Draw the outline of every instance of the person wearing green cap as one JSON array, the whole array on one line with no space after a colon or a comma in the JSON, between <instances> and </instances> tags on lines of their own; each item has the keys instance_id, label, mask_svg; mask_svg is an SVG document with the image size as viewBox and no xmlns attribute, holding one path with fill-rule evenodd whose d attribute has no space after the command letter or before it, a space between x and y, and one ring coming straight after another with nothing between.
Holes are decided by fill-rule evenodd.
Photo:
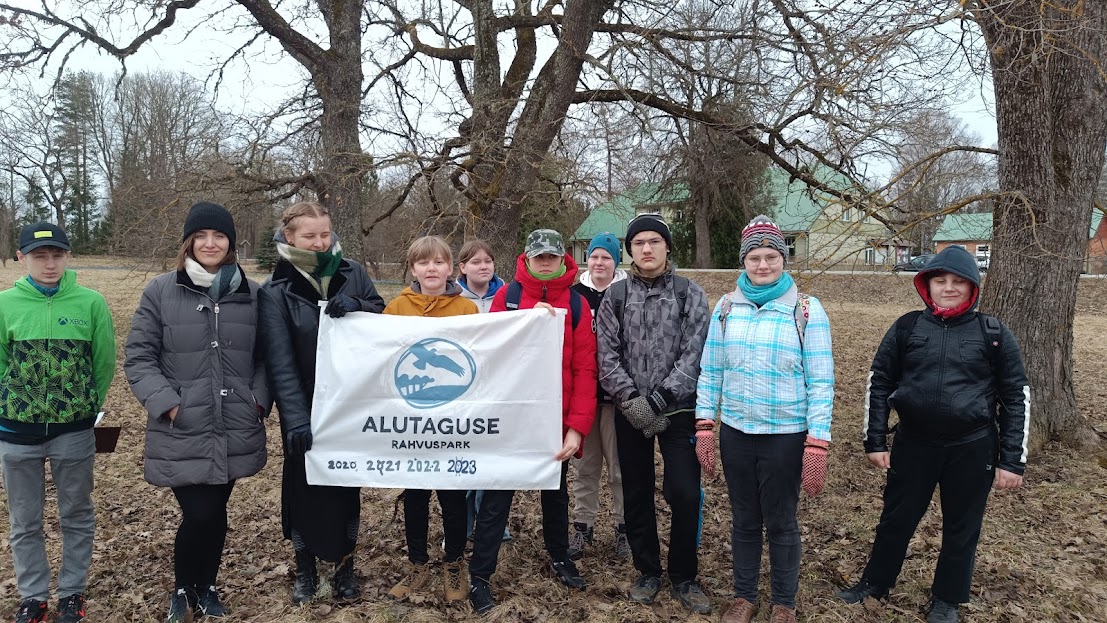
<instances>
[{"instance_id":1,"label":"person wearing green cap","mask_svg":"<svg viewBox=\"0 0 1107 623\"><path fill-rule=\"evenodd\" d=\"M570 288L579 272L575 261L565 253L563 238L555 230L539 229L529 234L525 251L517 257L515 282L498 290L490 311L499 312L514 309L544 308L554 314L555 307L568 310L562 348L562 392L563 446L554 458L563 462L559 489L541 491L544 545L550 557L550 569L559 582L570 588L584 589L586 584L569 555L569 499L567 485L568 460L575 456L579 457L583 441L592 427L596 405L596 354L591 311ZM475 524L473 552L470 564L470 603L475 611L482 614L493 608L495 603L489 584L496 567L503 532L507 524L514 490L486 490Z\"/></svg>"}]
</instances>

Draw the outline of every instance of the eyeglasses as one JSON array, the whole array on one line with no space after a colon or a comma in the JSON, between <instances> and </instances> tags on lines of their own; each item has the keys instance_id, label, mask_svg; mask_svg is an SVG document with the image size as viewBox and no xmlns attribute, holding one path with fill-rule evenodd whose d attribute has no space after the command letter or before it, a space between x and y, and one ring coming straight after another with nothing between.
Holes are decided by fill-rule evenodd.
<instances>
[{"instance_id":1,"label":"eyeglasses","mask_svg":"<svg viewBox=\"0 0 1107 623\"><path fill-rule=\"evenodd\" d=\"M783 256L779 254L768 255L755 257L747 256L745 259L744 263L749 266L757 266L763 262L770 266L775 266L779 264L783 261Z\"/></svg>"},{"instance_id":2,"label":"eyeglasses","mask_svg":"<svg viewBox=\"0 0 1107 623\"><path fill-rule=\"evenodd\" d=\"M651 247L655 247L659 246L664 243L664 239L659 237L645 240L634 240L631 242L631 246L636 249L641 249L648 245Z\"/></svg>"}]
</instances>

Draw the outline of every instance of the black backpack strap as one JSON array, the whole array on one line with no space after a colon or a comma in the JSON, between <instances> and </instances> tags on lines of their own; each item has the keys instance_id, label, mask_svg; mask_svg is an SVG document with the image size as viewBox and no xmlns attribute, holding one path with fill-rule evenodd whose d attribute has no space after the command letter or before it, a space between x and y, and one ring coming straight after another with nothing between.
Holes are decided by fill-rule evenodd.
<instances>
[{"instance_id":1,"label":"black backpack strap","mask_svg":"<svg viewBox=\"0 0 1107 623\"><path fill-rule=\"evenodd\" d=\"M627 280L625 279L611 285L605 293L605 297L612 297L612 307L620 328L620 337L622 334L623 316L628 292Z\"/></svg>"},{"instance_id":2,"label":"black backpack strap","mask_svg":"<svg viewBox=\"0 0 1107 623\"><path fill-rule=\"evenodd\" d=\"M914 327L922 313L922 310L915 310L900 317L895 324L895 330L898 353L898 365L897 378L902 376L903 363L905 358L909 339Z\"/></svg>"},{"instance_id":3,"label":"black backpack strap","mask_svg":"<svg viewBox=\"0 0 1107 623\"><path fill-rule=\"evenodd\" d=\"M1002 337L1002 325L998 318L978 312L977 317L986 342L985 348L993 373L993 378L997 383L1004 373L1006 366L1006 354L1003 348Z\"/></svg>"},{"instance_id":4,"label":"black backpack strap","mask_svg":"<svg viewBox=\"0 0 1107 623\"><path fill-rule=\"evenodd\" d=\"M582 304L582 295L575 290L569 288L569 301L571 317L571 324L573 329L575 330L579 324L582 312L581 306Z\"/></svg>"},{"instance_id":5,"label":"black backpack strap","mask_svg":"<svg viewBox=\"0 0 1107 623\"><path fill-rule=\"evenodd\" d=\"M673 274L674 284L674 290L677 300L679 315L681 320L687 317L686 304L686 300L688 296L689 286L689 281L687 278Z\"/></svg>"},{"instance_id":6,"label":"black backpack strap","mask_svg":"<svg viewBox=\"0 0 1107 623\"><path fill-rule=\"evenodd\" d=\"M507 292L505 298L505 305L508 310L518 310L520 305L522 294L522 284L517 281L513 281L507 285Z\"/></svg>"}]
</instances>

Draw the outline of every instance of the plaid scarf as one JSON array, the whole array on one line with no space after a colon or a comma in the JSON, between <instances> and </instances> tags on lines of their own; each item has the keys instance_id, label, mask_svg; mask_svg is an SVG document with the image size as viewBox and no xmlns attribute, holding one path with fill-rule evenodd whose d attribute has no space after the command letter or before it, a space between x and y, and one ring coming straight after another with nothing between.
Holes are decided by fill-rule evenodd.
<instances>
[{"instance_id":1,"label":"plaid scarf","mask_svg":"<svg viewBox=\"0 0 1107 623\"><path fill-rule=\"evenodd\" d=\"M325 300L330 281L337 272L340 266L342 258L341 245L335 236L331 246L326 252L319 252L293 247L287 241L282 230L278 229L274 239L276 243L278 255L291 263L316 289Z\"/></svg>"},{"instance_id":2,"label":"plaid scarf","mask_svg":"<svg viewBox=\"0 0 1107 623\"><path fill-rule=\"evenodd\" d=\"M242 281L242 276L237 263L222 265L216 273L209 273L195 260L190 257L185 257L185 270L195 286L207 289L209 297L214 301L218 301L228 293L237 291Z\"/></svg>"}]
</instances>

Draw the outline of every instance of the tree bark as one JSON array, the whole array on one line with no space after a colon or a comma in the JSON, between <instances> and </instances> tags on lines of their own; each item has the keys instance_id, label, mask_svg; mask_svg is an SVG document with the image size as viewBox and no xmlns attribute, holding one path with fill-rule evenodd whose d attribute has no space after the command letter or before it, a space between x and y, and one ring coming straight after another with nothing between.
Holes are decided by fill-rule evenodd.
<instances>
[{"instance_id":1,"label":"tree bark","mask_svg":"<svg viewBox=\"0 0 1107 623\"><path fill-rule=\"evenodd\" d=\"M1073 323L1079 273L1087 245L1094 196L1107 147L1105 81L1097 66L1104 55L1107 32L1107 10L1101 3L1076 0L997 2L980 1L975 10L988 47L995 92L999 155L999 182L1003 197L995 206L992 257L982 297L982 308L999 316L1018 337L1031 386L1032 414L1031 444L1034 449L1053 439L1075 447L1094 445L1099 439L1077 407L1073 382Z\"/></svg>"}]
</instances>

